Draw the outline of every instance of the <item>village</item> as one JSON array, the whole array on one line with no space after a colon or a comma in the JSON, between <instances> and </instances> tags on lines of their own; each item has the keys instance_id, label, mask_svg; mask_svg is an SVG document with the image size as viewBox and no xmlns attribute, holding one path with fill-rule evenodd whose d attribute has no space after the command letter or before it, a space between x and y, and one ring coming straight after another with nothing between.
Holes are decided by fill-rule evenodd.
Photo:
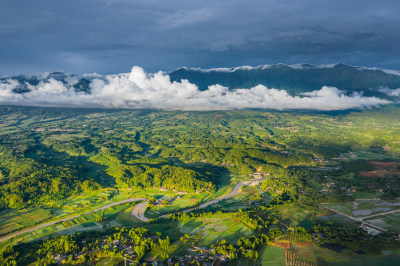
<instances>
[{"instance_id":1,"label":"village","mask_svg":"<svg viewBox=\"0 0 400 266\"><path fill-rule=\"evenodd\" d=\"M222 265L229 261L229 256L219 253L213 248L192 246L187 250L187 254L179 257L175 257L164 260L159 260L154 257L148 257L144 259L139 259L132 239L127 238L123 241L119 240L111 240L112 236L103 236L98 245L95 249L86 248L81 252L70 254L65 254L61 253L52 255L57 264L65 264L85 262L87 257L92 253L106 251L112 251L119 256L121 255L125 265L170 265L168 266L177 265L203 265L207 266L218 265ZM159 236L152 236L151 240L158 240ZM88 260L92 263L97 263L96 259L92 260ZM80 243L86 247L85 240Z\"/></svg>"}]
</instances>

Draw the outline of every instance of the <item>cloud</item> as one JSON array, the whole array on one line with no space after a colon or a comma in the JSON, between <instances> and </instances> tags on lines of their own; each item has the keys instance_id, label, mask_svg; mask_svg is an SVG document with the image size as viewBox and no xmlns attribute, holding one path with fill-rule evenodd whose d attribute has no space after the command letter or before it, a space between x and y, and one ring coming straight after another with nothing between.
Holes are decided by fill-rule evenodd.
<instances>
[{"instance_id":1,"label":"cloud","mask_svg":"<svg viewBox=\"0 0 400 266\"><path fill-rule=\"evenodd\" d=\"M379 91L386 94L390 96L400 97L400 88L394 89L392 90L388 88L383 88L379 89Z\"/></svg>"},{"instance_id":2,"label":"cloud","mask_svg":"<svg viewBox=\"0 0 400 266\"><path fill-rule=\"evenodd\" d=\"M346 96L345 92L334 87L323 87L319 90L305 93L296 96L290 95L287 91L270 88L260 85L247 89L238 89L232 90L220 85L213 85L204 91L200 91L196 85L184 80L171 82L169 75L160 71L154 74L148 74L141 68L135 65L129 73L103 76L95 75L84 75L90 79L90 85L91 93L77 92L72 85L76 78L67 76L64 82L51 77L41 81L36 85L24 84L31 91L21 94L16 93L15 89L22 85L19 82L10 78L2 81L0 85L0 103L18 105L86 107L127 108L146 108L192 110L221 110L251 108L264 108L284 110L289 109L303 109L334 110L377 106L390 103L390 101L374 97L364 97L361 92Z\"/></svg>"}]
</instances>

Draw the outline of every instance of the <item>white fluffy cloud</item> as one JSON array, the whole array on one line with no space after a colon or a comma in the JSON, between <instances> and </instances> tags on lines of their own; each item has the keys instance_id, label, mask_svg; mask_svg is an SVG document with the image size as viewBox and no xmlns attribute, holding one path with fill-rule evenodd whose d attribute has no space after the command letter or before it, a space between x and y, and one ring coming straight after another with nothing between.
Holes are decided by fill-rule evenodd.
<instances>
[{"instance_id":1,"label":"white fluffy cloud","mask_svg":"<svg viewBox=\"0 0 400 266\"><path fill-rule=\"evenodd\" d=\"M400 88L394 89L392 90L388 88L381 88L383 89L379 89L379 91L384 93L390 96L400 97Z\"/></svg>"},{"instance_id":2,"label":"white fluffy cloud","mask_svg":"<svg viewBox=\"0 0 400 266\"><path fill-rule=\"evenodd\" d=\"M305 109L334 110L376 106L390 103L390 101L374 97L364 97L361 93L346 96L345 92L333 87L323 87L319 90L304 93L300 96L292 96L287 91L270 88L260 85L247 89L239 89L231 90L220 85L209 86L208 90L200 91L197 86L185 80L178 82L171 82L170 77L162 72L147 75L142 68L135 66L130 73L125 73L95 78L90 83L91 93L76 92L70 82L65 83L51 78L36 85L26 85L31 91L20 95L12 91L19 86L17 81L10 79L0 84L0 103L5 104L52 106L101 107L118 108L149 108L195 110L217 110L251 108L290 109Z\"/></svg>"}]
</instances>

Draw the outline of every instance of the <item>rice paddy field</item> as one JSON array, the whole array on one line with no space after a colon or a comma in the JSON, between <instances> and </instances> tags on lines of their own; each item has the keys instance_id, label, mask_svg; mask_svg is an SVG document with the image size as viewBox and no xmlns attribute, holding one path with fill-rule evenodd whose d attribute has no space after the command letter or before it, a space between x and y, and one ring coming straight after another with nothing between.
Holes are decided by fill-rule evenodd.
<instances>
[{"instance_id":1,"label":"rice paddy field","mask_svg":"<svg viewBox=\"0 0 400 266\"><path fill-rule=\"evenodd\" d=\"M342 215L338 214L334 214L330 215L326 215L318 217L317 220L324 222L329 222L343 226L348 227L355 227L360 226L361 222L358 222Z\"/></svg>"},{"instance_id":2,"label":"rice paddy field","mask_svg":"<svg viewBox=\"0 0 400 266\"><path fill-rule=\"evenodd\" d=\"M45 221L53 217L51 208L35 208L31 209L24 209L16 211L12 210L13 211L5 211L0 214L0 236L5 235L11 232L24 228L29 227L34 225Z\"/></svg>"},{"instance_id":3,"label":"rice paddy field","mask_svg":"<svg viewBox=\"0 0 400 266\"><path fill-rule=\"evenodd\" d=\"M126 213L127 210L131 210L136 203L137 202L130 202L132 203L127 203L109 207L110 208L89 213L73 219L57 223L52 225L19 235L12 239L11 241L15 243L26 242L32 241L39 238L45 238L51 235L57 235L74 234L78 232L86 231L91 230L101 230L108 227L113 226L119 226L123 224L129 223L126 217L121 219L122 214ZM132 219L132 223L136 222Z\"/></svg>"},{"instance_id":4,"label":"rice paddy field","mask_svg":"<svg viewBox=\"0 0 400 266\"><path fill-rule=\"evenodd\" d=\"M373 224L381 227L386 229L390 229L389 228L394 231L400 233L400 212L396 212L398 213L386 214L388 215L374 217L373 219L367 221Z\"/></svg>"},{"instance_id":5,"label":"rice paddy field","mask_svg":"<svg viewBox=\"0 0 400 266\"><path fill-rule=\"evenodd\" d=\"M127 194L115 195L115 189L106 188L92 192L88 192L76 195L63 200L49 202L42 206L28 209L2 211L0 214L0 235L6 235L12 232L53 220L57 220L66 217L75 215L79 213L86 212L91 209L95 209L126 198L131 196Z\"/></svg>"},{"instance_id":6,"label":"rice paddy field","mask_svg":"<svg viewBox=\"0 0 400 266\"><path fill-rule=\"evenodd\" d=\"M324 204L326 206L344 213L357 218L360 218L394 210L400 210L400 201L391 201L369 200L361 200L363 201L348 202L344 203L340 203Z\"/></svg>"},{"instance_id":7,"label":"rice paddy field","mask_svg":"<svg viewBox=\"0 0 400 266\"><path fill-rule=\"evenodd\" d=\"M236 244L239 238L249 236L253 234L253 230L250 229L240 224L234 223L230 217L226 215L222 214L213 215L191 219L187 221L180 223L179 228L180 232L184 234L197 234L202 236L199 242L199 246L209 246L219 240L225 239L231 243Z\"/></svg>"}]
</instances>

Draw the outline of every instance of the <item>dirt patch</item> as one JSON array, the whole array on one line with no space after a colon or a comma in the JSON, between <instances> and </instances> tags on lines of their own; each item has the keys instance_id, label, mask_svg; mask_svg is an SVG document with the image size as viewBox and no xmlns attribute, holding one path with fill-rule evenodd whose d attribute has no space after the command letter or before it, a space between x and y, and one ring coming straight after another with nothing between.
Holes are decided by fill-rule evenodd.
<instances>
[{"instance_id":1,"label":"dirt patch","mask_svg":"<svg viewBox=\"0 0 400 266\"><path fill-rule=\"evenodd\" d=\"M367 177L375 177L382 178L386 176L392 175L396 175L400 176L400 172L396 171L379 170L376 170L372 171L364 171L360 172L360 175Z\"/></svg>"},{"instance_id":2,"label":"dirt patch","mask_svg":"<svg viewBox=\"0 0 400 266\"><path fill-rule=\"evenodd\" d=\"M290 249L291 247L291 242L289 241L282 240L280 241L275 241L270 245L277 247L286 249Z\"/></svg>"},{"instance_id":3,"label":"dirt patch","mask_svg":"<svg viewBox=\"0 0 400 266\"><path fill-rule=\"evenodd\" d=\"M400 166L400 162L394 161L368 161L369 163L373 165L375 169L380 170L388 170L397 171L399 166Z\"/></svg>"},{"instance_id":4,"label":"dirt patch","mask_svg":"<svg viewBox=\"0 0 400 266\"><path fill-rule=\"evenodd\" d=\"M311 241L306 241L308 242L300 242L295 244L296 246L301 247L310 247L311 245Z\"/></svg>"},{"instance_id":5,"label":"dirt patch","mask_svg":"<svg viewBox=\"0 0 400 266\"><path fill-rule=\"evenodd\" d=\"M400 166L400 162L396 161L368 161L368 163L372 165L375 169L372 171L362 171L361 170L360 175L367 177L375 177L382 178L389 175L400 175L400 170L399 172Z\"/></svg>"},{"instance_id":6,"label":"dirt patch","mask_svg":"<svg viewBox=\"0 0 400 266\"><path fill-rule=\"evenodd\" d=\"M360 172L360 175L366 177L376 177L383 178L385 174L386 173L382 170L377 170L373 171L364 171Z\"/></svg>"},{"instance_id":7,"label":"dirt patch","mask_svg":"<svg viewBox=\"0 0 400 266\"><path fill-rule=\"evenodd\" d=\"M400 162L392 161L368 161L368 163L372 164L373 167L377 170L388 170L395 171L399 170Z\"/></svg>"}]
</instances>

